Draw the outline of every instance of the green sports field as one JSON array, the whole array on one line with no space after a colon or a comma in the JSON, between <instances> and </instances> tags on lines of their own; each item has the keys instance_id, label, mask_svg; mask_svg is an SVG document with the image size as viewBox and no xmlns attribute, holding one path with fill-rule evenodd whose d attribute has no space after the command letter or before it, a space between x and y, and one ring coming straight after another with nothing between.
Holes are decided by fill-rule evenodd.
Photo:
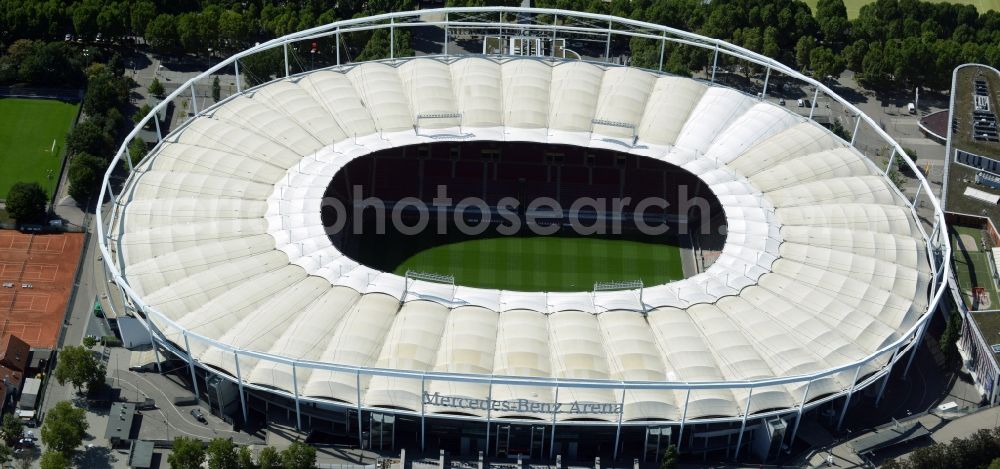
<instances>
[{"instance_id":1,"label":"green sports field","mask_svg":"<svg viewBox=\"0 0 1000 469\"><path fill-rule=\"evenodd\" d=\"M17 182L38 182L49 194L53 189L61 166L64 147L64 140L77 114L78 104L54 100L37 99L0 98L0 198L5 198L10 188ZM53 176L52 180L47 177L51 169ZM52 152L54 139L56 143Z\"/></svg>"},{"instance_id":2,"label":"green sports field","mask_svg":"<svg viewBox=\"0 0 1000 469\"><path fill-rule=\"evenodd\" d=\"M474 287L527 291L591 291L595 282L604 281L641 280L647 285L658 284L683 278L679 247L674 246L623 240L612 240L596 238L547 236L543 237L504 237L485 239L475 239L437 246L417 253L404 261L394 270L401 276L408 270L453 275L457 284Z\"/></svg>"},{"instance_id":3,"label":"green sports field","mask_svg":"<svg viewBox=\"0 0 1000 469\"><path fill-rule=\"evenodd\" d=\"M981 248L982 229L974 228L953 226L949 227L953 249L954 266L959 286L968 305L973 305L971 292L973 287L979 286L984 288L989 296L991 305L979 309L1000 309L1000 298L993 280L992 270L990 266L992 260L989 254Z\"/></svg>"},{"instance_id":4,"label":"green sports field","mask_svg":"<svg viewBox=\"0 0 1000 469\"><path fill-rule=\"evenodd\" d=\"M982 13L988 10L1000 10L1000 0L947 0L948 3L963 4L970 4L976 6L978 12ZM859 14L861 7L875 0L844 0L847 13L849 19L855 19ZM804 0L815 15L818 0Z\"/></svg>"}]
</instances>

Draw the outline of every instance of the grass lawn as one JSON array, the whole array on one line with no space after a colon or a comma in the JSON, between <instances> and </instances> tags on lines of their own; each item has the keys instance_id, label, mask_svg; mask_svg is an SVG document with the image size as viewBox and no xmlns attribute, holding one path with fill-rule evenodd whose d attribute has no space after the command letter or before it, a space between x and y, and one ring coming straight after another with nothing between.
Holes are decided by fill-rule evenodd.
<instances>
[{"instance_id":1,"label":"grass lawn","mask_svg":"<svg viewBox=\"0 0 1000 469\"><path fill-rule=\"evenodd\" d=\"M407 270L453 275L457 284L474 287L527 291L591 291L595 282L602 281L641 280L647 285L659 284L683 278L679 247L669 245L594 238L545 236L541 237L505 237L469 240L435 247L420 252L408 258L395 269L395 274L404 275Z\"/></svg>"},{"instance_id":2,"label":"grass lawn","mask_svg":"<svg viewBox=\"0 0 1000 469\"><path fill-rule=\"evenodd\" d=\"M77 114L78 104L46 99L30 99L0 98L0 198L5 198L10 188L17 182L38 182L51 196L61 165L64 152L64 140ZM51 151L54 139L56 141L55 152ZM51 169L54 178L48 179L48 173Z\"/></svg>"},{"instance_id":3,"label":"grass lawn","mask_svg":"<svg viewBox=\"0 0 1000 469\"><path fill-rule=\"evenodd\" d=\"M976 322L984 339L988 345L1000 344L1000 313L992 312L979 312L970 315Z\"/></svg>"},{"instance_id":4,"label":"grass lawn","mask_svg":"<svg viewBox=\"0 0 1000 469\"><path fill-rule=\"evenodd\" d=\"M993 281L992 271L990 267L991 259L988 253L983 251L981 244L982 232L979 228L959 227L949 227L953 249L953 256L958 283L963 297L969 306L973 305L971 295L972 287L984 287L989 295L991 303L988 309L1000 309L1000 301L996 287ZM975 240L975 246L970 246L960 235L967 235Z\"/></svg>"},{"instance_id":5,"label":"grass lawn","mask_svg":"<svg viewBox=\"0 0 1000 469\"><path fill-rule=\"evenodd\" d=\"M979 14L988 10L1000 10L1000 0L948 0L949 3L962 4L968 4L975 5ZM862 6L872 2L875 0L846 0L844 1L849 19L855 19L858 15ZM805 0L815 15L818 0Z\"/></svg>"}]
</instances>

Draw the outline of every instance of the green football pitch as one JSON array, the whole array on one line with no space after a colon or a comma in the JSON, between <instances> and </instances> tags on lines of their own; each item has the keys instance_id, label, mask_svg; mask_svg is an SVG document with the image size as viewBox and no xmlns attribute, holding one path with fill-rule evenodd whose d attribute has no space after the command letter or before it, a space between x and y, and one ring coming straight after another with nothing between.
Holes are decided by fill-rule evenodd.
<instances>
[{"instance_id":1,"label":"green football pitch","mask_svg":"<svg viewBox=\"0 0 1000 469\"><path fill-rule=\"evenodd\" d=\"M54 100L34 99L0 98L0 198L5 198L10 188L17 182L38 182L50 195L59 176L64 146L64 140L77 114L78 104ZM49 176L50 170L52 174L51 180Z\"/></svg>"},{"instance_id":2,"label":"green football pitch","mask_svg":"<svg viewBox=\"0 0 1000 469\"><path fill-rule=\"evenodd\" d=\"M1000 0L946 0L949 3L974 5L979 13L982 13L989 10L1000 10ZM875 0L844 0L847 13L849 19L855 19L859 14L861 7L874 1ZM804 0L815 15L818 0Z\"/></svg>"},{"instance_id":3,"label":"green football pitch","mask_svg":"<svg viewBox=\"0 0 1000 469\"><path fill-rule=\"evenodd\" d=\"M595 282L641 280L647 285L659 284L683 278L679 247L634 241L579 237L540 236L536 237L505 237L469 240L438 246L419 252L402 262L395 270L395 274L404 275L408 270L449 275L454 275L456 284L474 287L523 291L592 291Z\"/></svg>"}]
</instances>

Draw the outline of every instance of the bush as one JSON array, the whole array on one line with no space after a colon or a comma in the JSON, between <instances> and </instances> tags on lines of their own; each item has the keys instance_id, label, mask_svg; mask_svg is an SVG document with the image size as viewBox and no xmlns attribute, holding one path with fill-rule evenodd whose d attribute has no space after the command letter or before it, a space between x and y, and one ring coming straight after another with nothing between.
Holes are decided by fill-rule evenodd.
<instances>
[{"instance_id":1,"label":"bush","mask_svg":"<svg viewBox=\"0 0 1000 469\"><path fill-rule=\"evenodd\" d=\"M142 105L136 113L132 116L133 123L138 124L144 117L150 113L152 109L148 103ZM153 125L152 120L150 120L144 128L149 128Z\"/></svg>"},{"instance_id":2,"label":"bush","mask_svg":"<svg viewBox=\"0 0 1000 469\"><path fill-rule=\"evenodd\" d=\"M100 340L104 346L111 347L119 347L123 344L121 340L114 336L105 336Z\"/></svg>"},{"instance_id":3,"label":"bush","mask_svg":"<svg viewBox=\"0 0 1000 469\"><path fill-rule=\"evenodd\" d=\"M161 82L155 77L151 83L148 88L148 92L152 95L159 98L163 97L165 93L165 89Z\"/></svg>"}]
</instances>

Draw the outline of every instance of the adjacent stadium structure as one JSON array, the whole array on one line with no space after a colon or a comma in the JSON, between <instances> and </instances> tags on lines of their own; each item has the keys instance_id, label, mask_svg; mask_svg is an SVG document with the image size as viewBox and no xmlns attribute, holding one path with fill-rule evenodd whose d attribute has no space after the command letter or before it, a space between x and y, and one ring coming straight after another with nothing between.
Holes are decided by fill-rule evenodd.
<instances>
[{"instance_id":1,"label":"adjacent stadium structure","mask_svg":"<svg viewBox=\"0 0 1000 469\"><path fill-rule=\"evenodd\" d=\"M299 428L348 437L368 448L448 449L457 453L578 459L600 456L657 459L671 442L685 451L767 459L784 445L792 446L803 412L823 406L840 422L855 392L872 384L877 400L893 367L906 367L944 290L950 253L941 210L927 182L900 147L877 124L824 85L774 60L715 39L622 18L555 10L481 7L399 13L349 20L282 37L230 57L174 92L133 130L134 137L162 107L189 99L192 116L160 139L120 188L108 182L128 150L123 145L104 181L102 200L114 201L97 219L101 252L130 314L146 324L160 361L165 353L186 363L194 390L218 412L240 421L286 417ZM342 167L377 150L445 142L528 142L610 150L662 161L692 174L714 194L723 209L728 233L719 260L697 275L662 285L621 284L560 293L503 291L453 285L445 276L398 276L363 265L337 250L321 223L321 199ZM763 90L755 95L718 85L714 80L672 76L653 70L617 65L610 60L614 38L640 38L668 46L703 48L717 64L720 56L752 63L764 73ZM769 78L778 73L811 89L842 106L857 118L853 134L866 129L912 169L918 183L903 191L868 156L815 122L767 100ZM438 54L342 64L340 38L350 33L385 28L391 37L404 27L441 31ZM240 83L239 60L272 48L283 50L285 76L248 90ZM288 50L318 40L336 41L337 64L292 74ZM202 96L213 72L236 68L238 93L209 107ZM566 60L567 39L585 36L601 46L595 60ZM499 44L498 53L457 52L456 32L465 44ZM922 222L917 215L917 201L931 214Z\"/></svg>"}]
</instances>

